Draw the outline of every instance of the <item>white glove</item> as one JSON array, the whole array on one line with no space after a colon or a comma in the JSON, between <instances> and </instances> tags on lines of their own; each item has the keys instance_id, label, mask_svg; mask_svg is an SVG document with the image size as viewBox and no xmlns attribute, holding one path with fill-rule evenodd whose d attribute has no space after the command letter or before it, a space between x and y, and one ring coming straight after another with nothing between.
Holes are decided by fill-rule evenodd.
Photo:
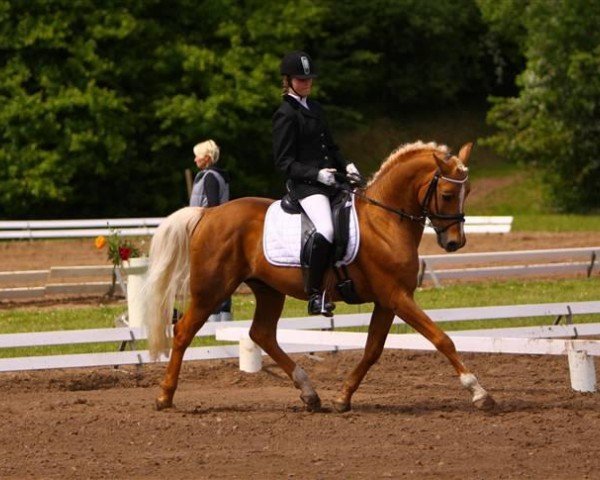
<instances>
[{"instance_id":1,"label":"white glove","mask_svg":"<svg viewBox=\"0 0 600 480\"><path fill-rule=\"evenodd\" d=\"M366 183L364 179L354 164L352 162L346 166L346 170L347 174L346 178L349 183L354 186L365 187Z\"/></svg>"},{"instance_id":2,"label":"white glove","mask_svg":"<svg viewBox=\"0 0 600 480\"><path fill-rule=\"evenodd\" d=\"M348 174L359 175L361 175L360 174L354 163L351 163L346 166L346 171Z\"/></svg>"},{"instance_id":3,"label":"white glove","mask_svg":"<svg viewBox=\"0 0 600 480\"><path fill-rule=\"evenodd\" d=\"M336 169L330 168L325 168L318 171L317 181L324 184L329 186L332 185L336 183L334 174L336 171Z\"/></svg>"}]
</instances>

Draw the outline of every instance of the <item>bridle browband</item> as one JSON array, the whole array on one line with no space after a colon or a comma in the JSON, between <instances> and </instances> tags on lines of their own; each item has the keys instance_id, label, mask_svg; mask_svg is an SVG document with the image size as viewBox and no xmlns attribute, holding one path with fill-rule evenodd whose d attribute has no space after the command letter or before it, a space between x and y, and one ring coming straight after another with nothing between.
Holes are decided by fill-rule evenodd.
<instances>
[{"instance_id":1,"label":"bridle browband","mask_svg":"<svg viewBox=\"0 0 600 480\"><path fill-rule=\"evenodd\" d=\"M464 184L468 180L468 176L463 179L459 180L443 176L438 168L430 182L424 198L421 204L421 215L413 215L400 209L393 208L365 195L359 191L348 188L347 191L371 204L397 215L403 219L407 219L425 226L429 219L429 224L434 230L438 234L442 233L452 226L458 223L464 223L465 219L464 213L450 214L441 214L429 211L429 205L437 189L437 186L440 179L457 184ZM434 226L431 219L446 220L453 220L455 221L442 228Z\"/></svg>"}]
</instances>

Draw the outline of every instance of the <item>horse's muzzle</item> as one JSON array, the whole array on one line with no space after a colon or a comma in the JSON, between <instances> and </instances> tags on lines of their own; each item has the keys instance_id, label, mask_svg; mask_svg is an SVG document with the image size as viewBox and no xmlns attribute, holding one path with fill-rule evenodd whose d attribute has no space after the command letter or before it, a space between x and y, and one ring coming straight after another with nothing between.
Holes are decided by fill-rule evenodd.
<instances>
[{"instance_id":1,"label":"horse's muzzle","mask_svg":"<svg viewBox=\"0 0 600 480\"><path fill-rule=\"evenodd\" d=\"M461 229L461 231L456 234L452 235L447 231L442 232L437 235L437 239L439 246L448 252L454 252L458 250L463 247L466 243L466 238Z\"/></svg>"},{"instance_id":2,"label":"horse's muzzle","mask_svg":"<svg viewBox=\"0 0 600 480\"><path fill-rule=\"evenodd\" d=\"M454 241L449 241L444 247L444 249L448 252L453 252L457 250L461 247L459 243Z\"/></svg>"}]
</instances>

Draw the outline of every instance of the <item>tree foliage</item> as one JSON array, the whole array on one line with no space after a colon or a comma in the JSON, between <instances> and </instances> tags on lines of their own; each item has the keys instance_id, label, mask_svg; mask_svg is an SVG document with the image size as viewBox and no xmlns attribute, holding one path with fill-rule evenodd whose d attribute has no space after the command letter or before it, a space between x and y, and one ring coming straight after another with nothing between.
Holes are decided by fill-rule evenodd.
<instances>
[{"instance_id":1,"label":"tree foliage","mask_svg":"<svg viewBox=\"0 0 600 480\"><path fill-rule=\"evenodd\" d=\"M486 40L488 34L473 0L424 1L416 0L387 0L335 2L331 0L108 0L101 2L90 0L0 0L0 217L20 218L163 215L187 203L182 170L193 167L191 148L199 139L214 138L222 148L222 163L234 174L233 195L271 195L281 192L281 178L274 172L271 150L271 116L280 101L279 59L287 50L304 49L310 52L322 70L314 94L336 108L328 108L333 125L362 121L359 112L381 104L392 111L416 105L445 104L466 95L486 95L495 89L494 54Z\"/></svg>"},{"instance_id":2,"label":"tree foliage","mask_svg":"<svg viewBox=\"0 0 600 480\"><path fill-rule=\"evenodd\" d=\"M327 83L336 101L351 97L362 109L370 102L390 109L420 105L437 106L456 101L464 94L484 96L492 89L493 77L489 72L490 53L483 41L486 31L476 4L471 0L446 0L441 2L416 0L374 0L367 2L361 0L331 1L333 14L327 23L329 35L321 45L324 68L327 72Z\"/></svg>"},{"instance_id":3,"label":"tree foliage","mask_svg":"<svg viewBox=\"0 0 600 480\"><path fill-rule=\"evenodd\" d=\"M521 31L517 37L527 61L525 70L518 76L519 97L496 98L487 118L499 129L487 142L508 158L533 163L543 169L557 207L571 211L590 211L600 207L600 93L600 3L587 0L532 0L521 2L510 0L494 4L485 2L483 12L496 26L508 26L507 31ZM504 8L510 4L522 9L516 17L515 10Z\"/></svg>"},{"instance_id":4,"label":"tree foliage","mask_svg":"<svg viewBox=\"0 0 600 480\"><path fill-rule=\"evenodd\" d=\"M185 203L182 169L193 166L191 148L199 139L214 138L223 146L228 167L238 173L234 186L239 191L266 192L269 188L269 176L261 175L270 166L269 141L270 115L278 100L278 57L310 37L307 32L323 11L310 0L279 2L216 0L195 1L133 0L98 2L90 0L33 0L17 2L0 1L0 119L2 144L0 155L0 215L20 217L154 214L165 213Z\"/></svg>"}]
</instances>

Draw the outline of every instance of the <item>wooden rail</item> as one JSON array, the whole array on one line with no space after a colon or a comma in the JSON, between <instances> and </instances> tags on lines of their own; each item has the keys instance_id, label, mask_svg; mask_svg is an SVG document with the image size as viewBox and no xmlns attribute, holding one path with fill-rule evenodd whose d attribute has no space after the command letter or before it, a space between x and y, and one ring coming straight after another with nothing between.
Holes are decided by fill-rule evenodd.
<instances>
[{"instance_id":1,"label":"wooden rail","mask_svg":"<svg viewBox=\"0 0 600 480\"><path fill-rule=\"evenodd\" d=\"M561 337L575 337L600 333L600 324L572 324L575 315L600 314L600 301L572 302L483 307L439 309L425 311L432 319L439 322L452 321L489 320L504 318L552 317L555 323L564 317L568 325L551 325L509 330L511 336L520 338ZM128 342L135 348L136 342L146 338L145 331L137 328L120 327L109 329L85 329L81 330L15 333L0 335L0 348L115 342L115 351L119 342ZM58 355L9 358L0 358L0 371L32 370L113 365L142 364L150 362L147 350L126 351L86 354ZM370 321L371 313L340 315L330 319L322 317L305 317L281 319L278 330L334 329L367 326ZM227 340L239 340L240 334L247 334L251 320L230 322L206 323L196 336L212 336L217 334L217 338ZM189 348L186 352L186 360L230 358L239 356L237 345L202 347ZM303 344L285 344L285 349L288 353L326 351L338 348L360 348L353 339L346 345L330 346L314 340ZM452 336L482 334L474 331L450 332ZM402 319L396 318L394 324L403 324ZM504 329L493 329L501 334ZM317 336L328 332L316 332ZM226 329L234 329L228 334Z\"/></svg>"},{"instance_id":2,"label":"wooden rail","mask_svg":"<svg viewBox=\"0 0 600 480\"><path fill-rule=\"evenodd\" d=\"M109 235L112 229L118 229L120 234L124 236L144 236L153 235L156 229L165 217L151 217L147 218L96 219L80 220L42 220L20 221L0 221L0 239L14 239L21 240L51 238L74 238L95 237L101 235ZM465 220L465 233L505 233L510 232L513 220L512 216L467 216ZM426 227L425 233L430 234L434 233L433 229Z\"/></svg>"},{"instance_id":3,"label":"wooden rail","mask_svg":"<svg viewBox=\"0 0 600 480\"><path fill-rule=\"evenodd\" d=\"M164 217L150 217L148 218L95 219L69 220L42 220L20 221L0 221L0 239L15 239L20 240L50 238L71 238L94 237L101 235L109 235L112 229L118 229L121 236L145 236L152 235Z\"/></svg>"},{"instance_id":4,"label":"wooden rail","mask_svg":"<svg viewBox=\"0 0 600 480\"><path fill-rule=\"evenodd\" d=\"M420 257L419 286L429 279L435 286L440 286L443 280L471 280L483 278L514 278L528 276L546 276L570 274L580 274L589 277L600 270L599 261L600 247L582 247L575 248L513 251L433 255L425 255Z\"/></svg>"},{"instance_id":5,"label":"wooden rail","mask_svg":"<svg viewBox=\"0 0 600 480\"><path fill-rule=\"evenodd\" d=\"M421 265L419 276L419 286L428 280L438 287L444 280L476 280L484 278L515 278L527 276L578 275L592 276L600 271L600 247L582 247L550 250L535 250L434 255L425 255L420 257ZM36 299L57 295L101 295L107 292L111 285L112 265L94 266L54 267L44 270L0 272L0 300ZM95 277L93 281L82 282L68 281ZM24 283L43 283L45 285L23 286Z\"/></svg>"}]
</instances>

